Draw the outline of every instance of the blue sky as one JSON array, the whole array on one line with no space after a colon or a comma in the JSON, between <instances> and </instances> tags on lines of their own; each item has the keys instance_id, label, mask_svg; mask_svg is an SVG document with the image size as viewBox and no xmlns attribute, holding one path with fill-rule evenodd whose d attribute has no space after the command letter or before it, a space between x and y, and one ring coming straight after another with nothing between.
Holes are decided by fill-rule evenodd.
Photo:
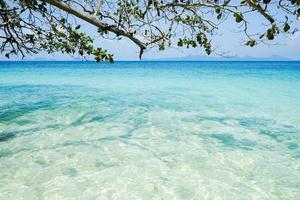
<instances>
[{"instance_id":1,"label":"blue sky","mask_svg":"<svg viewBox=\"0 0 300 200\"><path fill-rule=\"evenodd\" d=\"M226 55L233 56L243 57L247 56L256 57L269 57L277 55L291 59L296 60L300 60L300 32L299 32L292 36L291 35L287 36L282 35L277 38L275 42L279 44L270 45L262 44L251 48L243 45L243 37L240 33L236 33L235 29L229 26L224 25L224 29L221 35L215 37L214 43L220 52L227 52ZM119 41L109 40L104 40L96 35L94 35L97 44L102 47L106 49L110 52L114 54L115 60L138 60L139 48L130 41L125 39ZM203 49L199 48L193 48L189 49L172 47L167 49L164 51L160 51L155 48L145 52L143 56L144 59L161 59L173 57L183 57L191 55L196 56L205 56ZM70 60L74 59L73 57L65 54L57 53L50 55L46 53L40 52L42 53L33 56L29 56L25 59L35 59L39 60L44 59L66 60ZM2 60L7 60L3 57L2 55ZM215 57L217 56L212 54L211 56Z\"/></svg>"},{"instance_id":2,"label":"blue sky","mask_svg":"<svg viewBox=\"0 0 300 200\"><path fill-rule=\"evenodd\" d=\"M216 47L218 52L228 52L225 54L229 56L248 57L269 57L277 55L294 60L300 60L300 32L298 32L293 35L284 35L282 34L275 38L275 40L268 44L262 44L252 47L245 46L245 35L239 31L238 24L231 18L230 18L220 26L217 32L218 33L213 39L213 46ZM145 53L144 58L149 59L156 59L172 57L184 57L189 55L198 56L207 56L202 48L193 48L189 49L176 47L178 48L170 48L160 52L158 49L154 49ZM116 59L126 60L127 59L137 59L139 50L130 41L123 40L119 41L106 41L102 44L115 54ZM251 33L263 33L266 29L266 21L263 17L256 13L250 15L251 19L249 29ZM299 29L299 20L294 23ZM216 57L213 53L211 56Z\"/></svg>"},{"instance_id":3,"label":"blue sky","mask_svg":"<svg viewBox=\"0 0 300 200\"><path fill-rule=\"evenodd\" d=\"M261 44L252 48L244 45L243 38L243 34L235 32L238 30L234 27L228 23L223 25L219 35L214 37L214 46L218 48L218 51L223 52L227 52L226 55L231 56L237 56L242 57L246 56L257 57L268 57L278 55L295 60L300 60L300 31L294 35L282 35L276 38L274 42L275 44L265 45L267 44ZM138 60L139 48L132 43L131 41L124 39L118 41L101 39L100 37L95 34L93 34L97 45L103 47L113 54L116 60ZM143 56L144 59L162 59L172 57L184 57L189 55L198 56L196 55L202 56L206 55L202 48L194 48L188 49L182 48L172 47L167 49L164 51L160 51L156 48L150 50L145 52ZM48 59L57 59L61 60L68 59L73 59L72 57L67 55L63 55L59 53L54 55L48 55L44 53L39 54L33 57L44 57ZM90 29L94 29L93 27L89 27ZM212 54L211 56L217 57Z\"/></svg>"}]
</instances>

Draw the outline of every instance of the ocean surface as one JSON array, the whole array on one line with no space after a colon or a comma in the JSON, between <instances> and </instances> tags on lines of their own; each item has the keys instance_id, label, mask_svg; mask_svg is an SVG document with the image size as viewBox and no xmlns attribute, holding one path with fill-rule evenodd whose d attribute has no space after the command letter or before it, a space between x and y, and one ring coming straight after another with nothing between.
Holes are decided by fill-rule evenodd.
<instances>
[{"instance_id":1,"label":"ocean surface","mask_svg":"<svg viewBox=\"0 0 300 200\"><path fill-rule=\"evenodd\" d=\"M87 62L0 62L0 199L7 200L30 199L131 199L197 199L280 199L295 200L300 198L300 62L116 62L115 64Z\"/></svg>"}]
</instances>

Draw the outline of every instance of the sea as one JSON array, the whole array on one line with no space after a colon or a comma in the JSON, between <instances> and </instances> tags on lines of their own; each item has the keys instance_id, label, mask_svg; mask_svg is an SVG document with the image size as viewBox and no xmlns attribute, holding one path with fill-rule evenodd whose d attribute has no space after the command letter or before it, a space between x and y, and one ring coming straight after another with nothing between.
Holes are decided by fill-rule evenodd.
<instances>
[{"instance_id":1,"label":"sea","mask_svg":"<svg viewBox=\"0 0 300 200\"><path fill-rule=\"evenodd\" d=\"M0 63L0 200L39 199L122 199L126 200L141 199L146 200L199 199L280 199L295 200L300 198L300 62L185 62L177 61L167 62L159 61L100 63L83 61L73 62L51 62L12 61Z\"/></svg>"}]
</instances>

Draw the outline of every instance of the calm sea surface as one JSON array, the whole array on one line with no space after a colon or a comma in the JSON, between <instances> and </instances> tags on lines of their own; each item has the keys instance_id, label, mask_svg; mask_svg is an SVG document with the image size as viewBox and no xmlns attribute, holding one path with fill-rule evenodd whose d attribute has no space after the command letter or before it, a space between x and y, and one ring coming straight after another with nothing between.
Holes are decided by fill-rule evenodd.
<instances>
[{"instance_id":1,"label":"calm sea surface","mask_svg":"<svg viewBox=\"0 0 300 200\"><path fill-rule=\"evenodd\" d=\"M0 62L0 200L31 199L166 199L299 199L300 193L300 62L118 62L114 64L86 62Z\"/></svg>"}]
</instances>

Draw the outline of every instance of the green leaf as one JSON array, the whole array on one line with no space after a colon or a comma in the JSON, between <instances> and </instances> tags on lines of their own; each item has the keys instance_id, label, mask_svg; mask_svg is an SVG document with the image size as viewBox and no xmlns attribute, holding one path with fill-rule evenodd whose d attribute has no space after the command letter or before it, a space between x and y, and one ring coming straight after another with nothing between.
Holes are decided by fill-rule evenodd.
<instances>
[{"instance_id":1,"label":"green leaf","mask_svg":"<svg viewBox=\"0 0 300 200\"><path fill-rule=\"evenodd\" d=\"M160 52L161 51L165 50L165 45L164 44L160 44L159 47Z\"/></svg>"},{"instance_id":2,"label":"green leaf","mask_svg":"<svg viewBox=\"0 0 300 200\"><path fill-rule=\"evenodd\" d=\"M266 35L264 34L263 34L259 36L259 39L261 39Z\"/></svg>"},{"instance_id":3,"label":"green leaf","mask_svg":"<svg viewBox=\"0 0 300 200\"><path fill-rule=\"evenodd\" d=\"M274 38L274 34L272 33L268 33L267 36L268 40L273 40Z\"/></svg>"},{"instance_id":4,"label":"green leaf","mask_svg":"<svg viewBox=\"0 0 300 200\"><path fill-rule=\"evenodd\" d=\"M290 27L288 23L285 23L284 28L283 27L284 32L288 32L286 31L290 30Z\"/></svg>"},{"instance_id":5,"label":"green leaf","mask_svg":"<svg viewBox=\"0 0 300 200\"><path fill-rule=\"evenodd\" d=\"M248 46L252 47L256 45L256 41L254 40L250 40L245 44Z\"/></svg>"},{"instance_id":6,"label":"green leaf","mask_svg":"<svg viewBox=\"0 0 300 200\"><path fill-rule=\"evenodd\" d=\"M183 46L183 42L182 39L179 39L178 43L176 44L181 47Z\"/></svg>"},{"instance_id":7,"label":"green leaf","mask_svg":"<svg viewBox=\"0 0 300 200\"><path fill-rule=\"evenodd\" d=\"M243 19L243 17L241 13L234 13L233 17L234 16L235 17L235 21L238 23L240 23Z\"/></svg>"}]
</instances>

